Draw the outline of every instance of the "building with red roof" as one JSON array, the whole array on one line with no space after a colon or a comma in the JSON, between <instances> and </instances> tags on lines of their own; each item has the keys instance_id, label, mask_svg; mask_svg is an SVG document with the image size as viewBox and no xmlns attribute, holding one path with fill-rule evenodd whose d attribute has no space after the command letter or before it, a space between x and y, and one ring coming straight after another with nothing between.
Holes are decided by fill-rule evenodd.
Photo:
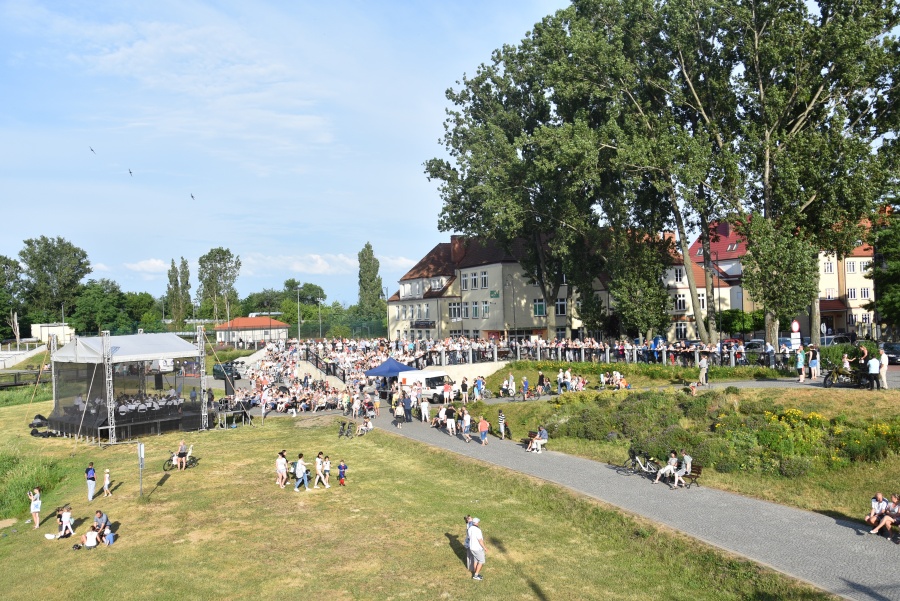
<instances>
[{"instance_id":1,"label":"building with red roof","mask_svg":"<svg viewBox=\"0 0 900 601\"><path fill-rule=\"evenodd\" d=\"M287 340L289 324L280 321L268 315L257 315L250 317L238 317L215 327L217 343L237 345L241 341L245 345L254 343L259 341L266 342L270 341Z\"/></svg>"}]
</instances>

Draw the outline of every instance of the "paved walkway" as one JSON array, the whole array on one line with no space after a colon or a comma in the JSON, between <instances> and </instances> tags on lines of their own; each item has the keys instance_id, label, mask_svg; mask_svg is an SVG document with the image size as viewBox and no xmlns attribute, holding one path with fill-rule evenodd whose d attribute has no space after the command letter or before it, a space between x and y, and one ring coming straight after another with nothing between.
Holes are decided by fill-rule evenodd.
<instances>
[{"instance_id":1,"label":"paved walkway","mask_svg":"<svg viewBox=\"0 0 900 601\"><path fill-rule=\"evenodd\" d=\"M556 452L526 453L519 443L489 437L489 445L483 446L474 441L470 444L417 422L395 429L386 413L376 420L376 426L389 432L552 482L668 526L715 546L745 557L849 599L874 600L900 600L900 546L887 542L883 537L870 535L862 521L848 521L758 500L706 487L672 490L665 484L652 485L647 478L619 475L614 468L605 464Z\"/></svg>"}]
</instances>

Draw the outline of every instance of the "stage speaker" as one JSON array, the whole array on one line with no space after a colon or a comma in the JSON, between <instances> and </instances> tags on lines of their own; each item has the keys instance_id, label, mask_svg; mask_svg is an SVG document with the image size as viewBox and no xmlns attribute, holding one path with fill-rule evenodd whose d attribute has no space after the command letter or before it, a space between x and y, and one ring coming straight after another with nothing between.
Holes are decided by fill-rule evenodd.
<instances>
[{"instance_id":1,"label":"stage speaker","mask_svg":"<svg viewBox=\"0 0 900 601\"><path fill-rule=\"evenodd\" d=\"M154 374L154 386L155 390L163 390L163 377L161 373L156 373L158 374Z\"/></svg>"},{"instance_id":2,"label":"stage speaker","mask_svg":"<svg viewBox=\"0 0 900 601\"><path fill-rule=\"evenodd\" d=\"M225 396L234 396L234 385L233 381L230 377L226 377L224 381L225 385Z\"/></svg>"}]
</instances>

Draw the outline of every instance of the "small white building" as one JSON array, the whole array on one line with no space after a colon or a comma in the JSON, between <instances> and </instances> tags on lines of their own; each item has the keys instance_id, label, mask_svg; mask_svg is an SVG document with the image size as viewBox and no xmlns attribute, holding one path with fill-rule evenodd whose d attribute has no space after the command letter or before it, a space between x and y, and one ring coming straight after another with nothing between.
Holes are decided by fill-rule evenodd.
<instances>
[{"instance_id":1,"label":"small white building","mask_svg":"<svg viewBox=\"0 0 900 601\"><path fill-rule=\"evenodd\" d=\"M70 325L63 323L52 323L48 324L31 324L31 337L39 340L44 343L48 343L51 335L57 335L57 343L60 347L71 341L75 336L75 331Z\"/></svg>"},{"instance_id":2,"label":"small white building","mask_svg":"<svg viewBox=\"0 0 900 601\"><path fill-rule=\"evenodd\" d=\"M259 316L255 317L239 317L215 327L217 343L237 345L240 340L246 345L261 341L266 342L270 341L287 340L289 324L280 321L270 317Z\"/></svg>"}]
</instances>

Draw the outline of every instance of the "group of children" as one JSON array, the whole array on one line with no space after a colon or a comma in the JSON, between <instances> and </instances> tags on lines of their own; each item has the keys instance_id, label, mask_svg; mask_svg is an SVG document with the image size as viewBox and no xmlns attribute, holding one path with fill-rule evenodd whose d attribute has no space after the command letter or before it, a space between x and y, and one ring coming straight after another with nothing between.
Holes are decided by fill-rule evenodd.
<instances>
[{"instance_id":1,"label":"group of children","mask_svg":"<svg viewBox=\"0 0 900 601\"><path fill-rule=\"evenodd\" d=\"M326 489L331 487L330 482L331 462L329 456L325 456L320 450L315 460L315 476L313 484L314 489L320 488L320 482ZM290 472L296 479L294 492L299 492L300 485L303 484L306 491L310 489L309 482L310 472L304 459L304 453L299 453L296 461L291 463ZM289 476L285 450L281 450L276 459L276 483L284 489ZM339 486L345 486L348 468L344 460L341 460L338 465Z\"/></svg>"}]
</instances>

